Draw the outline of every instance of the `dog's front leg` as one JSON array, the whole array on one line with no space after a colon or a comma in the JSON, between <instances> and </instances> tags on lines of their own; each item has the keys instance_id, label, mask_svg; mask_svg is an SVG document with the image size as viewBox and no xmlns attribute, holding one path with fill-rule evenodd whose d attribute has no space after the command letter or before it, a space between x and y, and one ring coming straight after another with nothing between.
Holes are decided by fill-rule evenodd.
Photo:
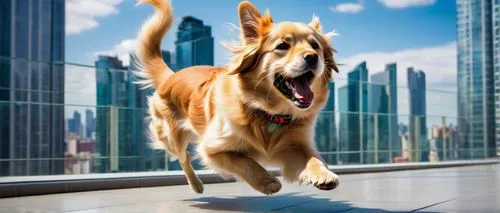
<instances>
[{"instance_id":1,"label":"dog's front leg","mask_svg":"<svg viewBox=\"0 0 500 213\"><path fill-rule=\"evenodd\" d=\"M322 190L330 190L336 188L339 184L339 179L337 175L328 169L327 165L322 161L320 156L314 149L293 146L285 149L278 154L278 155L282 162L282 172L285 179L286 180L294 181L298 179L301 184L312 184Z\"/></svg>"},{"instance_id":2,"label":"dog's front leg","mask_svg":"<svg viewBox=\"0 0 500 213\"><path fill-rule=\"evenodd\" d=\"M279 191L282 187L280 181L275 177L270 174L259 164L251 158L242 154L236 152L226 151L222 151L214 153L207 149L199 151L202 153L203 159L208 166L227 172L235 176L244 180L252 187L256 190L267 195L273 194Z\"/></svg>"}]
</instances>

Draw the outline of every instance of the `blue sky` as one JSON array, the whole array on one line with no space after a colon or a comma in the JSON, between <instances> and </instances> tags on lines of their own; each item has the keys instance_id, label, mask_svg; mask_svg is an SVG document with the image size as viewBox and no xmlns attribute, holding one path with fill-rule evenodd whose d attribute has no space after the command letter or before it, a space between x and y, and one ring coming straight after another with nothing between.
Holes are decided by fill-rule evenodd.
<instances>
[{"instance_id":1,"label":"blue sky","mask_svg":"<svg viewBox=\"0 0 500 213\"><path fill-rule=\"evenodd\" d=\"M410 65L427 73L428 88L456 91L456 11L455 0L328 0L255 0L251 2L263 11L268 7L275 22L286 21L309 22L313 14L318 15L326 32L334 30L340 35L331 39L338 52L336 56L338 62L344 64L337 78L341 80L352 67L363 60L367 60L369 69L371 73L383 70L384 63L398 62L398 80L400 85L405 85L406 69ZM66 62L93 65L97 54L116 54L126 61L127 52L133 49L135 37L140 26L153 11L150 6L135 6L136 0L68 0L67 15ZM237 32L231 31L228 22L238 25L237 12L238 0L172 0L177 24L182 16L192 15L203 20L206 24L211 26L215 42L215 65L224 65L229 56L219 42L237 37ZM164 49L173 50L174 34L176 30L172 29L162 44ZM438 98L444 95L454 102L457 96L447 93L431 93ZM81 80L81 76L76 76L70 84ZM447 106L441 110L437 110L435 114L446 111ZM74 73L86 71L75 69Z\"/></svg>"},{"instance_id":2,"label":"blue sky","mask_svg":"<svg viewBox=\"0 0 500 213\"><path fill-rule=\"evenodd\" d=\"M347 57L366 52L390 52L413 48L420 48L443 45L454 41L456 37L455 16L455 2L450 0L431 1L427 0L408 0L408 2L423 2L424 5L415 5L404 8L390 8L376 0L354 1L288 0L276 0L270 1L257 0L252 1L260 10L269 9L275 21L289 21L308 22L313 14L319 15L325 30L336 30L341 35L333 40L335 47L338 51L338 57ZM124 40L129 39L134 39L141 24L153 12L149 6L141 6L135 7L136 0L125 0L113 6L117 11L103 17L94 17L100 26L91 29L68 35L66 39L66 61L76 63L93 64L96 53L110 50ZM236 9L239 1L215 0L210 1L202 0L173 0L173 4L176 18L188 15L192 15L201 19L213 28L213 32L216 42L216 64L221 65L226 62L225 51L218 42L231 37L227 23L238 23ZM336 6L343 3L352 3L362 5L363 10L355 13L333 11ZM173 49L174 34L175 30L171 30L163 44L165 49ZM120 0L103 0L113 2L120 2ZM435 2L426 5L425 2ZM392 0L404 2L406 0Z\"/></svg>"}]
</instances>

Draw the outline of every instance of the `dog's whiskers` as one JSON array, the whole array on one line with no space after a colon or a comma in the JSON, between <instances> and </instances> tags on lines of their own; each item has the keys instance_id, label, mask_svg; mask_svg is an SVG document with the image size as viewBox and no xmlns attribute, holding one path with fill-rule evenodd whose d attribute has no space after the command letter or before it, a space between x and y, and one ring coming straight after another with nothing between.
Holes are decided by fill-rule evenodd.
<instances>
[{"instance_id":1,"label":"dog's whiskers","mask_svg":"<svg viewBox=\"0 0 500 213\"><path fill-rule=\"evenodd\" d=\"M254 88L254 96L256 92L256 90L257 88L260 83L262 83L263 80L269 76L269 74L268 74L264 76L256 83L256 84Z\"/></svg>"}]
</instances>

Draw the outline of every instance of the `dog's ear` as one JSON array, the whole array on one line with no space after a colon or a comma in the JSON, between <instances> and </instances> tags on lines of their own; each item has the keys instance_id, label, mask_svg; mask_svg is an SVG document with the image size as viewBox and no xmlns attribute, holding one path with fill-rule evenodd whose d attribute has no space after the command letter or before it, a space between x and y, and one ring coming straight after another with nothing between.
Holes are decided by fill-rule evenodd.
<instances>
[{"instance_id":1,"label":"dog's ear","mask_svg":"<svg viewBox=\"0 0 500 213\"><path fill-rule=\"evenodd\" d=\"M241 29L242 39L245 44L253 43L258 42L261 37L265 34L270 27L272 23L272 18L267 10L264 18L256 7L247 1L244 1L239 4L238 10Z\"/></svg>"},{"instance_id":2,"label":"dog's ear","mask_svg":"<svg viewBox=\"0 0 500 213\"><path fill-rule=\"evenodd\" d=\"M337 66L334 60L333 55L335 51L331 46L331 44L329 40L331 36L335 34L334 32L325 34L323 32L322 26L318 17L314 15L313 16L311 21L308 25L312 28L317 32L319 33L320 40L322 44L325 48L323 48L323 55L324 53L326 67L325 67L328 71L328 78L332 77L331 76L331 70L332 70L338 73L339 71Z\"/></svg>"},{"instance_id":3,"label":"dog's ear","mask_svg":"<svg viewBox=\"0 0 500 213\"><path fill-rule=\"evenodd\" d=\"M314 14L310 23L308 25L319 33L323 34L323 31L319 18L315 15Z\"/></svg>"},{"instance_id":4,"label":"dog's ear","mask_svg":"<svg viewBox=\"0 0 500 213\"><path fill-rule=\"evenodd\" d=\"M249 70L257 64L261 40L269 31L272 25L272 19L268 10L263 16L256 7L247 1L244 1L239 4L238 10L241 29L242 42L243 46L240 50L236 51L236 54L228 65L228 73L230 75L244 72Z\"/></svg>"}]
</instances>

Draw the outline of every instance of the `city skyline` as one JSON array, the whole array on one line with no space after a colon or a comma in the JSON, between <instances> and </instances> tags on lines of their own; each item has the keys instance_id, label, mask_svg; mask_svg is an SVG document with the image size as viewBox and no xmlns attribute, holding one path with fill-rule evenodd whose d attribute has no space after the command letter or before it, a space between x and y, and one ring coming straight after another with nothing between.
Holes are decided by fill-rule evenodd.
<instances>
[{"instance_id":1,"label":"city skyline","mask_svg":"<svg viewBox=\"0 0 500 213\"><path fill-rule=\"evenodd\" d=\"M411 66L417 66L425 70L433 70L429 77L429 88L456 91L456 18L455 3L451 1L437 1L425 4L410 4L402 3L405 7L397 8L374 1L355 2L365 9L356 13L342 12L334 9L346 1L307 3L303 1L268 1L258 0L252 2L261 10L269 9L275 21L292 21L309 22L313 14L318 15L326 32L334 30L340 35L331 39L337 51L336 59L340 63L341 77L362 61L366 61L371 72L383 71L386 63L397 62L399 71ZM152 12L151 8L146 6L134 7L135 0L106 3L114 11L101 16L90 16L94 12L88 11L90 17L82 17L99 23L93 28L67 33L68 62L83 64L92 64L96 56L103 53L118 56L126 64L128 52L136 46L135 37L142 23ZM227 63L231 54L219 43L239 38L237 14L236 10L238 1L230 2L217 0L208 2L199 0L183 1L173 0L176 19L174 25L162 44L162 49L175 53L175 29L181 23L182 17L195 16L211 26L214 39L214 64L219 66ZM81 18L79 4L71 5L67 16L77 15ZM405 85L406 73L401 71L397 76L399 84ZM123 20L127 20L127 26L119 25ZM411 43L405 40L411 38ZM375 22L370 20L380 20Z\"/></svg>"},{"instance_id":2,"label":"city skyline","mask_svg":"<svg viewBox=\"0 0 500 213\"><path fill-rule=\"evenodd\" d=\"M330 96L317 122L315 142L329 164L364 164L415 161L437 161L448 158L480 158L494 155L496 139L500 138L500 119L494 120L500 116L499 63L496 57L500 35L496 31L500 26L495 21L500 15L500 6L487 1L473 6L463 3L454 5L457 40L447 41L448 36L433 46L420 40L402 45L384 38L379 41L388 45L383 48L378 44L370 45L363 41L364 47L354 46L350 56L339 54L336 58L342 69L329 84ZM164 152L150 149L147 137L147 97L153 93L153 89L142 89L136 83L133 50L135 40L125 40L118 49L93 52L94 66L61 63L67 62L65 56L88 51L85 45L69 51L65 44L75 45L75 39L91 47L101 42L88 42L86 35L100 31L104 41L117 35L104 32L106 24L77 32L75 28L68 29L73 32L64 36L64 4L62 0L44 0L44 6L33 1L21 2L10 0L0 2L0 14L8 18L0 20L0 27L7 30L0 34L0 57L9 59L0 65L4 75L0 98L7 103L0 111L6 120L0 124L0 135L2 139L2 159L9 159L0 172L4 174L50 174L90 172L144 171L163 169L177 170L181 167ZM222 38L220 25L212 25L214 19L232 20L228 15L211 17L186 14L186 5L181 7L178 17L162 47L163 60L175 71L194 65L222 65L222 48L217 43ZM374 15L374 7L392 14L395 9L381 3L358 1L361 11L346 12L339 4L332 5L328 11L343 20L347 17L357 18ZM434 10L448 4L442 2L404 8L400 12L419 14L422 8ZM71 158L80 156L85 162L81 165L66 165L72 160L45 163L36 158ZM116 7L130 12L138 10L140 15L130 17L132 29L136 19L149 9L128 8L130 2L117 1ZM269 6L278 19L301 19L305 12L293 17L278 9L276 1ZM360 35L344 34L340 32L341 36L333 39L334 48L346 48L345 44L337 41L356 40ZM72 12L75 1L68 1L66 5ZM329 19L322 19L324 26L336 22ZM234 25L228 33L239 34ZM15 161L23 157L29 159L21 164ZM476 7L487 8L480 13ZM257 6L267 4L257 1ZM435 85L443 85L434 91ZM195 162L194 168L202 168ZM306 6L304 12L312 9Z\"/></svg>"}]
</instances>

